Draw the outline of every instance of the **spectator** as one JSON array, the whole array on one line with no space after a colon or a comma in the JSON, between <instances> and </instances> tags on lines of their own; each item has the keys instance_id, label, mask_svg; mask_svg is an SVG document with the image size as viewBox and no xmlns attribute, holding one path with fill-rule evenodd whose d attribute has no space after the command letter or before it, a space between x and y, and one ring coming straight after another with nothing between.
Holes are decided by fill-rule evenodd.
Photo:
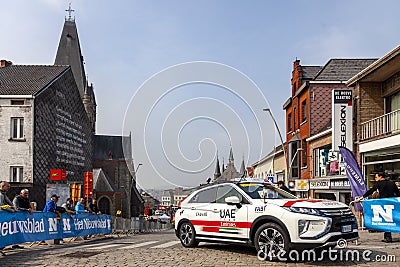
<instances>
[{"instance_id":1,"label":"spectator","mask_svg":"<svg viewBox=\"0 0 400 267\"><path fill-rule=\"evenodd\" d=\"M280 189L285 191L293 195L293 193L286 185L285 186L283 181L278 181L277 184L278 188L280 188Z\"/></svg>"},{"instance_id":2,"label":"spectator","mask_svg":"<svg viewBox=\"0 0 400 267\"><path fill-rule=\"evenodd\" d=\"M58 217L60 215L58 211L57 210L57 206L56 204L59 198L59 196L55 194L54 193L51 197L51 199L47 202L43 211L44 212L52 212L57 214ZM54 239L54 244L61 244L63 243L63 239Z\"/></svg>"},{"instance_id":3,"label":"spectator","mask_svg":"<svg viewBox=\"0 0 400 267\"><path fill-rule=\"evenodd\" d=\"M51 199L47 202L43 211L44 212L51 212L56 213L57 208L56 204L59 198L60 197L55 194L54 193L51 197Z\"/></svg>"},{"instance_id":4,"label":"spectator","mask_svg":"<svg viewBox=\"0 0 400 267\"><path fill-rule=\"evenodd\" d=\"M7 182L3 181L1 182L0 183L0 207L3 207L0 209L3 209L9 212L14 212L15 210L12 203L7 196L6 193L10 188L10 184ZM4 247L0 247L0 251L4 249ZM4 253L2 252L0 253L4 255Z\"/></svg>"},{"instance_id":5,"label":"spectator","mask_svg":"<svg viewBox=\"0 0 400 267\"><path fill-rule=\"evenodd\" d=\"M89 211L85 210L85 200L84 198L80 198L80 201L76 203L75 210L76 214L81 214L86 213Z\"/></svg>"},{"instance_id":6,"label":"spectator","mask_svg":"<svg viewBox=\"0 0 400 267\"><path fill-rule=\"evenodd\" d=\"M9 199L6 194L6 192L10 189L10 185L8 182L4 181L0 182L0 206L4 206L4 208L1 208L9 212L14 212L15 210L15 208L13 206L13 204Z\"/></svg>"},{"instance_id":7,"label":"spectator","mask_svg":"<svg viewBox=\"0 0 400 267\"><path fill-rule=\"evenodd\" d=\"M61 207L65 209L68 214L74 214L76 213L74 209L73 202L74 201L70 198L68 198L67 197L66 202L63 203Z\"/></svg>"},{"instance_id":8,"label":"spectator","mask_svg":"<svg viewBox=\"0 0 400 267\"><path fill-rule=\"evenodd\" d=\"M31 215L32 213L32 209L30 205L29 194L29 190L27 189L23 189L19 192L21 193L15 197L13 201L13 206L15 207L16 211L28 211Z\"/></svg>"},{"instance_id":9,"label":"spectator","mask_svg":"<svg viewBox=\"0 0 400 267\"><path fill-rule=\"evenodd\" d=\"M101 212L98 207L97 204L97 203L96 199L92 199L92 200L88 207L89 212L91 212L93 214L101 214Z\"/></svg>"},{"instance_id":10,"label":"spectator","mask_svg":"<svg viewBox=\"0 0 400 267\"><path fill-rule=\"evenodd\" d=\"M379 194L379 198L381 198L400 197L400 193L398 188L396 184L393 182L384 178L384 172L379 172L375 174L375 181L374 186L370 189L361 197L355 200L355 202L358 202L363 199L374 193L374 192L378 190ZM384 238L381 242L392 242L392 237L391 232L384 232Z\"/></svg>"}]
</instances>

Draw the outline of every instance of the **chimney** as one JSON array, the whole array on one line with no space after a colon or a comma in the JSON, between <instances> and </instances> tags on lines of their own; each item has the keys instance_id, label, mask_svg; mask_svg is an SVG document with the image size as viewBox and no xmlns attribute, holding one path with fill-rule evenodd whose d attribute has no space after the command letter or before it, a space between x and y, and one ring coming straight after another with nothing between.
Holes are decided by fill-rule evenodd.
<instances>
[{"instance_id":1,"label":"chimney","mask_svg":"<svg viewBox=\"0 0 400 267\"><path fill-rule=\"evenodd\" d=\"M7 67L13 64L12 63L11 61L8 61L4 59L0 60L0 68L1 68Z\"/></svg>"}]
</instances>

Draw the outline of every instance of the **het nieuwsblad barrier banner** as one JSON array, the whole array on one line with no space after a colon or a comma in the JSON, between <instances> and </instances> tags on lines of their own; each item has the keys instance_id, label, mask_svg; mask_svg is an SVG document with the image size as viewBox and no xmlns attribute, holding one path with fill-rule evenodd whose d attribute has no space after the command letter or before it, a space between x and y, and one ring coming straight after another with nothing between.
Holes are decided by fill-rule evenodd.
<instances>
[{"instance_id":1,"label":"het nieuwsblad barrier banner","mask_svg":"<svg viewBox=\"0 0 400 267\"><path fill-rule=\"evenodd\" d=\"M396 232L400 233L400 198L384 198L380 199L365 200L363 201L364 215L364 221L365 225L368 229L372 229L379 230L387 232Z\"/></svg>"},{"instance_id":2,"label":"het nieuwsblad barrier banner","mask_svg":"<svg viewBox=\"0 0 400 267\"><path fill-rule=\"evenodd\" d=\"M35 212L31 214L24 212L20 212L10 213L3 210L0 214L0 247L27 242L66 238L71 237L98 234L110 234L112 231L112 217L108 215L102 215L82 214L76 215L62 214L60 219L57 219L55 213L45 212Z\"/></svg>"}]
</instances>

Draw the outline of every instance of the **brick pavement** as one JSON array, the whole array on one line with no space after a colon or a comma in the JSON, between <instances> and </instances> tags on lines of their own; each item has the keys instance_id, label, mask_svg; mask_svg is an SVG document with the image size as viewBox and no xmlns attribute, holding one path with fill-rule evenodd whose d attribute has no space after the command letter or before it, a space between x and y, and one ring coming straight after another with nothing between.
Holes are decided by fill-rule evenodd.
<instances>
[{"instance_id":1,"label":"brick pavement","mask_svg":"<svg viewBox=\"0 0 400 267\"><path fill-rule=\"evenodd\" d=\"M176 267L185 266L301 266L377 266L377 262L367 261L361 259L357 261L331 261L325 257L324 261L287 263L277 262L265 262L258 259L253 248L232 245L201 243L199 247L188 249L178 245L162 249L146 246L128 249L124 249L124 246L154 241L166 243L177 239L172 230L122 237L114 236L108 239L85 241L79 241L58 246L40 246L7 252L7 257L0 256L0 266L4 267L15 266L69 266L73 267L84 266L88 267L93 266L172 266ZM399 266L400 256L400 242L388 243L381 242L384 233L370 233L366 231L360 231L360 240L358 244L352 243L348 244L348 250L362 251L371 250L369 257L395 255L397 262L380 262L379 266ZM94 246L88 248L93 241L112 245L118 245L118 248L98 249ZM398 240L399 233L392 236Z\"/></svg>"}]
</instances>

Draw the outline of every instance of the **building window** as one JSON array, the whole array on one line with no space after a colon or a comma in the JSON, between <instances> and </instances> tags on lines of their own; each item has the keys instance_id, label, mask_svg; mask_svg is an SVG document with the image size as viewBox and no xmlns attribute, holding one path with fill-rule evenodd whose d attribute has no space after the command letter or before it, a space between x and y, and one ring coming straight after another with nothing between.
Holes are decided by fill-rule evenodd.
<instances>
[{"instance_id":1,"label":"building window","mask_svg":"<svg viewBox=\"0 0 400 267\"><path fill-rule=\"evenodd\" d=\"M11 100L11 105L24 105L24 103L25 105L24 100Z\"/></svg>"},{"instance_id":2,"label":"building window","mask_svg":"<svg viewBox=\"0 0 400 267\"><path fill-rule=\"evenodd\" d=\"M290 112L288 115L288 119L287 123L288 127L288 132L291 132L292 130L292 115Z\"/></svg>"},{"instance_id":3,"label":"building window","mask_svg":"<svg viewBox=\"0 0 400 267\"><path fill-rule=\"evenodd\" d=\"M21 166L14 166L10 167L10 182L23 182L23 167Z\"/></svg>"},{"instance_id":4,"label":"building window","mask_svg":"<svg viewBox=\"0 0 400 267\"><path fill-rule=\"evenodd\" d=\"M305 99L302 103L302 122L305 122L307 119L307 108L306 101Z\"/></svg>"},{"instance_id":5,"label":"building window","mask_svg":"<svg viewBox=\"0 0 400 267\"><path fill-rule=\"evenodd\" d=\"M20 139L24 138L24 119L22 118L11 118L11 139Z\"/></svg>"},{"instance_id":6,"label":"building window","mask_svg":"<svg viewBox=\"0 0 400 267\"><path fill-rule=\"evenodd\" d=\"M331 144L314 150L314 156L315 160L314 164L314 173L315 177L319 177L339 175L346 175L344 163L342 158L339 152L332 150L332 146Z\"/></svg>"},{"instance_id":7,"label":"building window","mask_svg":"<svg viewBox=\"0 0 400 267\"><path fill-rule=\"evenodd\" d=\"M308 166L307 157L307 143L305 139L303 140L302 141L302 150L298 152L301 154L301 165L302 167L306 167Z\"/></svg>"}]
</instances>

